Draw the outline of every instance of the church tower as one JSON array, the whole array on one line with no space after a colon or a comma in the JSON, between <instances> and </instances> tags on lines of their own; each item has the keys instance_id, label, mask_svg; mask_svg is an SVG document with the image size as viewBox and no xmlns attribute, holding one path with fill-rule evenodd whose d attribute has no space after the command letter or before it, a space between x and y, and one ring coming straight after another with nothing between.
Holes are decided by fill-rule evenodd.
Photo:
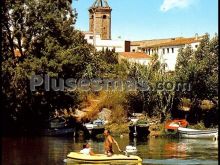
<instances>
[{"instance_id":1,"label":"church tower","mask_svg":"<svg viewBox=\"0 0 220 165\"><path fill-rule=\"evenodd\" d=\"M111 40L111 13L112 9L109 6L107 2L107 0L95 0L95 1L91 7L89 9L89 31L94 33L95 34L100 34L102 40Z\"/></svg>"}]
</instances>

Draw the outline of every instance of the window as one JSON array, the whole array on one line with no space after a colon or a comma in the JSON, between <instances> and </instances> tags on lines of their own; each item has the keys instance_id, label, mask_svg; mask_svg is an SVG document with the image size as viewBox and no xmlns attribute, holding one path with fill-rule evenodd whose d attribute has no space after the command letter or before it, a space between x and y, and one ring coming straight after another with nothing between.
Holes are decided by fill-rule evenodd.
<instances>
[{"instance_id":1,"label":"window","mask_svg":"<svg viewBox=\"0 0 220 165\"><path fill-rule=\"evenodd\" d=\"M163 49L163 54L165 54L165 49Z\"/></svg>"},{"instance_id":2,"label":"window","mask_svg":"<svg viewBox=\"0 0 220 165\"><path fill-rule=\"evenodd\" d=\"M195 48L198 48L198 45L195 45Z\"/></svg>"},{"instance_id":3,"label":"window","mask_svg":"<svg viewBox=\"0 0 220 165\"><path fill-rule=\"evenodd\" d=\"M89 36L89 39L93 39L93 36Z\"/></svg>"},{"instance_id":4,"label":"window","mask_svg":"<svg viewBox=\"0 0 220 165\"><path fill-rule=\"evenodd\" d=\"M106 19L108 17L105 15L103 15L103 19Z\"/></svg>"},{"instance_id":5,"label":"window","mask_svg":"<svg viewBox=\"0 0 220 165\"><path fill-rule=\"evenodd\" d=\"M132 52L135 52L135 49L133 49Z\"/></svg>"},{"instance_id":6,"label":"window","mask_svg":"<svg viewBox=\"0 0 220 165\"><path fill-rule=\"evenodd\" d=\"M169 53L169 48L167 48L167 53Z\"/></svg>"},{"instance_id":7,"label":"window","mask_svg":"<svg viewBox=\"0 0 220 165\"><path fill-rule=\"evenodd\" d=\"M174 53L174 48L172 48L172 53Z\"/></svg>"}]
</instances>

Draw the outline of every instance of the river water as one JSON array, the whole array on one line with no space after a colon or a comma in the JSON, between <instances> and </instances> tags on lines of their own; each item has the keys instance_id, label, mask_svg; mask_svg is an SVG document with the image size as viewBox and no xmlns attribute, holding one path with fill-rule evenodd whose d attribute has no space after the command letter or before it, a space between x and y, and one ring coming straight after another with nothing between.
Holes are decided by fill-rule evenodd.
<instances>
[{"instance_id":1,"label":"river water","mask_svg":"<svg viewBox=\"0 0 220 165\"><path fill-rule=\"evenodd\" d=\"M138 150L137 155L143 159L143 165L175 165L173 164L182 165L218 165L218 141L208 140L177 139L161 138L151 138L140 141L135 139L129 139L127 136L122 138L116 138L121 148L124 149L128 145L136 145ZM103 139L95 140L90 140L88 141L81 139L76 140L72 138L54 137L3 137L2 140L2 163L0 164L7 165L66 165L65 160L68 153L72 151L79 151L85 142L89 142L91 145L95 153L103 153Z\"/></svg>"}]
</instances>

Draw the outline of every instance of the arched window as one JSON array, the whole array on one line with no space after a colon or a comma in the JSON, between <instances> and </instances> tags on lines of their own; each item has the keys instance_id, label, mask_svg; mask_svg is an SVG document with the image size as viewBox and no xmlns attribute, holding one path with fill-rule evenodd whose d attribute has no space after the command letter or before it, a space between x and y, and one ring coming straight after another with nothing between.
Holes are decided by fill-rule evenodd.
<instances>
[{"instance_id":1,"label":"arched window","mask_svg":"<svg viewBox=\"0 0 220 165\"><path fill-rule=\"evenodd\" d=\"M106 19L108 17L105 15L103 15L103 19Z\"/></svg>"}]
</instances>

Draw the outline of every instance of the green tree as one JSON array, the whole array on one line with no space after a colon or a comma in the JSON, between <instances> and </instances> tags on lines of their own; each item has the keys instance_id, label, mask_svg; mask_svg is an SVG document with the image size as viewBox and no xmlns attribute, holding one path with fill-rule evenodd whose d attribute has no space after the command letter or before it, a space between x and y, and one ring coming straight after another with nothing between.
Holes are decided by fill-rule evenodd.
<instances>
[{"instance_id":1,"label":"green tree","mask_svg":"<svg viewBox=\"0 0 220 165\"><path fill-rule=\"evenodd\" d=\"M155 55L152 60L151 64L147 66L137 65L138 64L134 65L133 66L130 70L129 76L139 82L139 87L137 92L132 94L127 98L131 100L130 104L130 108L134 111L138 111L136 107L139 107L139 112L143 112L143 111L147 113L148 117L152 117L154 116L161 120L162 123L166 116L168 117L173 104L174 90L168 90L164 88L164 83L167 82L174 82L174 80L170 74L166 73L165 72L165 68L163 67L164 65L160 63L158 59L158 55ZM142 87L146 88L145 89L144 91ZM141 83L145 81L145 84Z\"/></svg>"},{"instance_id":2,"label":"green tree","mask_svg":"<svg viewBox=\"0 0 220 165\"><path fill-rule=\"evenodd\" d=\"M202 111L201 110L200 105L203 100L209 100L215 103L215 107L218 107L218 103L216 100L218 97L218 54L219 56L218 49L219 51L218 42L218 36L216 35L211 40L208 34L203 37L203 38L197 50L194 50L190 47L185 48L180 50L177 61L176 70L175 76L176 82L185 82L191 85L191 90L183 92L181 91L176 91L175 97L181 100L181 98L187 98L191 100L192 108L192 113L196 116L194 120L196 122L200 120L202 115ZM217 112L217 108L212 110L215 114ZM212 120L213 122L216 120Z\"/></svg>"},{"instance_id":3,"label":"green tree","mask_svg":"<svg viewBox=\"0 0 220 165\"><path fill-rule=\"evenodd\" d=\"M211 99L218 96L218 87L217 89L218 83L218 36L213 37L215 38L210 39L208 35L206 35L201 42L197 50L195 51L190 47L184 48L186 49L181 49L178 56L176 68L176 81L179 82L185 82L190 83L192 87L192 91L188 91L188 93L180 93L181 96L185 95L190 98L193 99Z\"/></svg>"},{"instance_id":4,"label":"green tree","mask_svg":"<svg viewBox=\"0 0 220 165\"><path fill-rule=\"evenodd\" d=\"M6 0L3 5L3 16L2 20L3 44L2 53L3 61L2 66L3 92L5 104L4 105L4 114L9 120L22 125L30 125L29 122L39 124L39 119L47 118L50 110L51 112L56 108L68 108L76 105L79 101L77 92L59 91L60 92L50 91L44 91L43 86L34 91L34 92L30 90L30 77L35 74L43 76L48 75L54 78L80 78L88 75L88 72L91 72L90 77L99 68L99 64L96 60L96 54L91 53L94 48L86 42L82 33L74 28L77 14L71 7L71 1L65 0L59 0L55 1L45 0L40 1L34 0L15 0Z\"/></svg>"}]
</instances>

